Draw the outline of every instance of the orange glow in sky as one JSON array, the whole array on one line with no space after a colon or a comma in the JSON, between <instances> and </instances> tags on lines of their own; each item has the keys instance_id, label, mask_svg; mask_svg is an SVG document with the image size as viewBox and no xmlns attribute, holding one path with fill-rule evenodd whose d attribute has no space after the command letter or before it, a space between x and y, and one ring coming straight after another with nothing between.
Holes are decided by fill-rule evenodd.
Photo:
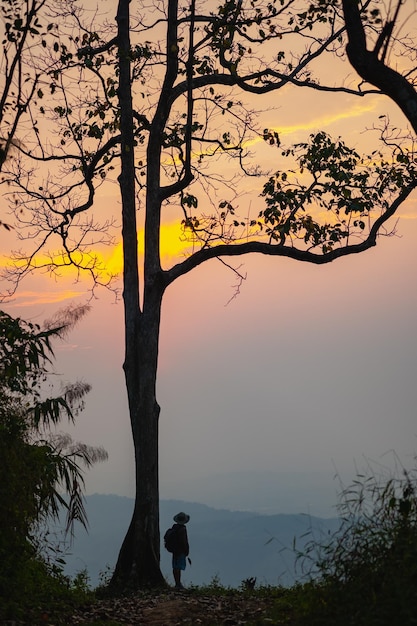
<instances>
[{"instance_id":1,"label":"orange glow in sky","mask_svg":"<svg viewBox=\"0 0 417 626\"><path fill-rule=\"evenodd\" d=\"M161 226L160 239L162 265L166 265L171 264L187 254L190 250L190 243L184 240L180 224L177 220L172 222L163 222ZM123 269L123 254L122 243L120 240L115 246L108 248L96 253L98 260L103 264L107 271L113 274L121 274ZM143 261L144 247L144 233L143 229L138 229L138 246L139 262Z\"/></svg>"}]
</instances>

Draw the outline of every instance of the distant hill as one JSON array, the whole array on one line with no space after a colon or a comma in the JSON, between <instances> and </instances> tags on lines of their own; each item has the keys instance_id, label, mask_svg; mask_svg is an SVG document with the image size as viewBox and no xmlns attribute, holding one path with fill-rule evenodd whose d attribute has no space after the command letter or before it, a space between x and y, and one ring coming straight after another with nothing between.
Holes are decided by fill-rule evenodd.
<instances>
[{"instance_id":1,"label":"distant hill","mask_svg":"<svg viewBox=\"0 0 417 626\"><path fill-rule=\"evenodd\" d=\"M215 509L202 504L171 500L160 502L161 535L173 524L172 517L181 510L192 516L188 528L192 566L188 567L183 578L185 584L208 584L214 577L218 577L224 586L238 587L243 579L256 576L259 584L276 584L289 585L294 583L294 555L291 548L296 537L298 548L312 536L307 532L311 529L316 537L336 529L339 523L337 519L322 519L299 514L262 515L251 512L234 511ZM82 570L87 569L93 588L100 583L102 575L114 568L122 541L127 530L133 509L133 499L119 496L94 494L86 497L86 506L89 522L89 534L81 527L77 527L76 536L69 554L65 558L66 563L65 572L72 576ZM172 582L171 557L161 545L161 569L167 579Z\"/></svg>"}]
</instances>

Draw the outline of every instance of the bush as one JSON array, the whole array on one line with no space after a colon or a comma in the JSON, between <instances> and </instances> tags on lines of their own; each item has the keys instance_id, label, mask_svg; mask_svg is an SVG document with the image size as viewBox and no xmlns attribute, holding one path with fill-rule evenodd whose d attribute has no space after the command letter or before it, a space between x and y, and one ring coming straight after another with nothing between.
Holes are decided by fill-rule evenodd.
<instances>
[{"instance_id":1,"label":"bush","mask_svg":"<svg viewBox=\"0 0 417 626\"><path fill-rule=\"evenodd\" d=\"M70 309L63 313L62 322L43 330L38 326L10 316L0 310L0 584L0 619L18 619L34 625L42 610L47 616L60 603L61 611L80 593L63 574L58 560L48 560L55 548L42 533L49 522L58 520L61 510L67 511L67 531L71 532L76 521L87 524L83 501L83 469L108 457L104 450L72 441L71 436L56 432L56 428L64 418L71 422L83 407L84 397L91 387L81 382L64 386L60 394L55 394L52 382L56 377L52 368L53 356L51 340L62 336L83 313L75 309Z\"/></svg>"},{"instance_id":2,"label":"bush","mask_svg":"<svg viewBox=\"0 0 417 626\"><path fill-rule=\"evenodd\" d=\"M29 543L26 552L19 558L9 553L7 561L2 563L0 581L0 621L9 620L33 626L46 623L63 624L67 623L66 616L71 614L74 608L92 600L92 594L87 588L83 588L77 581L72 581L62 573L61 569L44 561L39 554L35 552Z\"/></svg>"},{"instance_id":3,"label":"bush","mask_svg":"<svg viewBox=\"0 0 417 626\"><path fill-rule=\"evenodd\" d=\"M311 583L305 589L308 600L300 623L346 626L376 626L398 624L405 626L417 624L417 469L407 471L401 467L388 475L375 473L369 465L367 473L358 475L351 486L342 490L338 507L342 522L340 529L326 542L319 544L312 540L299 558L310 563Z\"/></svg>"}]
</instances>

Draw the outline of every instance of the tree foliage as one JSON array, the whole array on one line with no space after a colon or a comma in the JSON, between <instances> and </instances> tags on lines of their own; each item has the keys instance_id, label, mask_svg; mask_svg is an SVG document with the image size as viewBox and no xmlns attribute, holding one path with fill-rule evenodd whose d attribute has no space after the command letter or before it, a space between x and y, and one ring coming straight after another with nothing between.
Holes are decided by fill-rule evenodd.
<instances>
[{"instance_id":1,"label":"tree foliage","mask_svg":"<svg viewBox=\"0 0 417 626\"><path fill-rule=\"evenodd\" d=\"M335 199L342 181L336 181L339 157L347 175L353 173L340 151L340 138L326 140L320 131L311 141L273 151L281 142L278 130L259 127L252 99L289 86L365 96L369 91L361 87L329 84L315 61L323 55L342 54L344 27L340 3L327 1L314 4L293 0L286 3L228 2L218 7L194 2L189 7L173 2L156 4L152 12L145 2L132 6L137 23L127 55L130 89L131 145L136 188L137 206L151 207L145 238L145 255L150 241L157 240L163 212L174 205L184 235L195 253L164 275L168 283L207 259L259 251L317 262L329 262L354 242L376 245L372 224L383 215L386 222L404 190L414 188L414 173L410 167L402 188L400 179L405 172L383 141L373 155L357 155L355 201L349 204L349 219L339 222ZM117 221L113 214L101 220L90 212L98 189L117 175L121 141L127 137L123 122L120 81L123 66L117 59L118 40L100 22L98 14L88 29L81 9L71 5L63 12L59 29L52 23L46 28L54 40L37 63L43 67L37 96L37 111L32 103L35 131L27 131L19 155L32 158L30 180L22 176L22 165L9 168L4 181L13 185L19 228L38 243L30 253L16 250L13 277L17 280L39 267L47 267L52 273L69 264L88 272L95 282L107 284L114 278L97 251L101 244L111 243ZM262 192L262 181L269 173L258 169L249 145L255 138L263 138L285 177L294 164L292 157L297 152L296 171L317 175L328 150L332 151L333 170L320 173L328 182L320 192L320 182L306 185L307 197L287 183L271 196ZM248 176L260 178L259 192L268 206L248 217L247 207L240 202L239 188ZM365 1L356 11L362 27L374 33L382 20L377 4ZM376 192L374 180L385 165L391 169L391 181L386 194L381 183L378 202L360 201L361 193L369 199ZM38 131L45 123L54 124L59 142L55 145ZM276 216L281 200L290 213L280 221L279 234L276 229ZM268 222L274 213L275 231ZM398 168L397 187L393 183ZM275 196L275 212L270 206ZM309 247L294 245L304 241ZM295 229L302 235L294 239Z\"/></svg>"},{"instance_id":2,"label":"tree foliage","mask_svg":"<svg viewBox=\"0 0 417 626\"><path fill-rule=\"evenodd\" d=\"M55 431L55 427L66 417L70 422L82 408L84 396L90 389L89 385L81 382L65 386L59 395L53 395L50 380L53 355L51 341L70 327L72 314L70 309L62 324L46 330L0 311L0 454L2 459L0 473L0 521L2 530L0 542L0 580L6 595L10 594L15 598L23 593L24 572L31 569L37 560L41 563L45 555L38 552L39 530L50 521L57 521L63 510L67 511L67 531L73 532L75 521L88 525L83 502L83 468L107 459L104 449L73 442L70 436Z\"/></svg>"}]
</instances>

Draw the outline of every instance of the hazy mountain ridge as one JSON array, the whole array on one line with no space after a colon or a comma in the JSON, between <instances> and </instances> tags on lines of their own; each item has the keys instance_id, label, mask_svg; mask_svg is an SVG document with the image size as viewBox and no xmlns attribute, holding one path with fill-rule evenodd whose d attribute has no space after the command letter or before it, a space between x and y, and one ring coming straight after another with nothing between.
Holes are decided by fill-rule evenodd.
<instances>
[{"instance_id":1,"label":"hazy mountain ridge","mask_svg":"<svg viewBox=\"0 0 417 626\"><path fill-rule=\"evenodd\" d=\"M172 500L162 500L160 504L161 536L173 523L172 517L182 509L191 516L188 528L192 566L188 567L183 577L185 584L205 584L210 582L214 576L218 576L222 584L236 587L247 577L256 576L260 584L292 584L294 580L294 555L291 549L295 536L299 547L310 538L309 534L302 538L311 529L316 535L336 529L340 522L336 518L324 519L301 514L265 515L251 512L216 509L203 504ZM95 494L86 497L86 508L89 521L88 535L83 528L78 528L70 553L66 558L65 573L72 575L84 569L88 571L92 586L97 586L100 581L100 575L114 567L120 546L128 527L133 509L133 499L120 496ZM164 574L172 583L171 556L161 545L161 566Z\"/></svg>"}]
</instances>

